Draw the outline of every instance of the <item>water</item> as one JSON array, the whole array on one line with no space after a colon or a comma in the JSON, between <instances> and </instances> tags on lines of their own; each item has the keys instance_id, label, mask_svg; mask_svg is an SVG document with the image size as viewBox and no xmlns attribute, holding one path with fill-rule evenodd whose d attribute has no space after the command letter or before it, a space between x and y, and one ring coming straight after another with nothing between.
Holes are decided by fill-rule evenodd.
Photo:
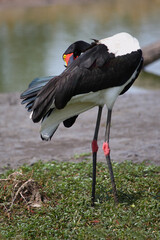
<instances>
[{"instance_id":1,"label":"water","mask_svg":"<svg viewBox=\"0 0 160 240\"><path fill-rule=\"evenodd\" d=\"M4 9L0 11L0 92L23 91L31 80L37 76L54 75L61 73L64 69L64 63L62 59L62 55L66 48L73 42L81 39L89 42L91 38L100 39L122 31L127 31L138 38L142 47L160 39L160 24L159 20L160 12L160 3L157 1L149 1L145 0L139 1L123 1L107 1L107 3L103 3L83 5L67 5L63 6L57 5L45 7ZM160 75L160 61L158 61L147 68L148 71L154 72Z\"/></svg>"}]
</instances>

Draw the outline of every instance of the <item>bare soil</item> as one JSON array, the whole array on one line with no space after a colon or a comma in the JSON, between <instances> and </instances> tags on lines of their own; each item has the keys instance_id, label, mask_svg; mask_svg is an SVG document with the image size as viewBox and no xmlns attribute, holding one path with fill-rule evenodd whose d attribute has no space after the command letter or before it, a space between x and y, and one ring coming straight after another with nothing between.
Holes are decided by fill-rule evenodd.
<instances>
[{"instance_id":1,"label":"bare soil","mask_svg":"<svg viewBox=\"0 0 160 240\"><path fill-rule=\"evenodd\" d=\"M0 94L0 172L2 172L6 169L11 168L16 168L24 164L32 164L39 160L46 161L56 160L61 161L82 161L81 157L75 159L75 155L85 153L91 153L91 142L93 135L98 108L91 109L91 110L80 115L73 127L68 129L61 125L50 142L46 142L42 141L39 135L39 124L34 124L29 118L29 114L20 103L19 93L10 93L8 94ZM110 146L111 150L111 157L114 161L119 162L126 160L130 160L136 162L148 161L157 165L160 165L160 91L141 91L143 92L127 93L119 97L114 107L112 120ZM103 154L102 147L104 136L107 110L104 107L99 136L99 144L98 161L105 161L105 158Z\"/></svg>"}]
</instances>

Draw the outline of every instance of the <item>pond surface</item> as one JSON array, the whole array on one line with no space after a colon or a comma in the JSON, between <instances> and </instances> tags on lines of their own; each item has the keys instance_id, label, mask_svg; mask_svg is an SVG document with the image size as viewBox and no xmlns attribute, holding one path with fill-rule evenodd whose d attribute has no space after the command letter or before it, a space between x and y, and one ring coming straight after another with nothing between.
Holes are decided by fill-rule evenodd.
<instances>
[{"instance_id":1,"label":"pond surface","mask_svg":"<svg viewBox=\"0 0 160 240\"><path fill-rule=\"evenodd\" d=\"M91 41L92 38L99 39L107 37L118 32L125 31L130 33L138 38L142 47L153 42L160 40L160 1L149 1L145 0L139 1L108 1L104 3L80 5L56 5L43 7L29 8L4 9L0 11L0 92L23 91L31 80L37 76L56 75L61 73L64 69L64 63L62 59L62 55L66 48L73 42L79 40ZM146 70L156 73L160 75L160 60L149 66Z\"/></svg>"}]
</instances>

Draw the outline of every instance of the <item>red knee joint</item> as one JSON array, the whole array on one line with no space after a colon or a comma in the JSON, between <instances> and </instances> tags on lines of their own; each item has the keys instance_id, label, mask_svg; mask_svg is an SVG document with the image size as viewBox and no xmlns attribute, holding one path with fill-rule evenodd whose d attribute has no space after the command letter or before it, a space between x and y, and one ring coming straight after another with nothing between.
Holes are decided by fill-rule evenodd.
<instances>
[{"instance_id":1,"label":"red knee joint","mask_svg":"<svg viewBox=\"0 0 160 240\"><path fill-rule=\"evenodd\" d=\"M110 150L108 142L104 142L103 145L102 149L103 149L105 157L106 155L107 157L110 153Z\"/></svg>"},{"instance_id":2,"label":"red knee joint","mask_svg":"<svg viewBox=\"0 0 160 240\"><path fill-rule=\"evenodd\" d=\"M97 142L98 141L94 140L92 142L92 152L95 153L98 151L98 147Z\"/></svg>"}]
</instances>

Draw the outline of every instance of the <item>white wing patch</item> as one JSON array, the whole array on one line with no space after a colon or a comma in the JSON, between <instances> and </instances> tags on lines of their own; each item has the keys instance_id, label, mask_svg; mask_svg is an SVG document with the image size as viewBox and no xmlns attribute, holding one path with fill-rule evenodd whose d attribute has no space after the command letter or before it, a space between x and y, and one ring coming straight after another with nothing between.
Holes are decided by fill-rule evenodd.
<instances>
[{"instance_id":1,"label":"white wing patch","mask_svg":"<svg viewBox=\"0 0 160 240\"><path fill-rule=\"evenodd\" d=\"M100 40L99 43L102 44L106 45L108 49L109 53L112 53L116 55L114 56L121 56L130 53L134 51L136 51L141 48L140 47L138 40L130 35L130 34L123 32L124 33L119 33L111 37Z\"/></svg>"}]
</instances>

